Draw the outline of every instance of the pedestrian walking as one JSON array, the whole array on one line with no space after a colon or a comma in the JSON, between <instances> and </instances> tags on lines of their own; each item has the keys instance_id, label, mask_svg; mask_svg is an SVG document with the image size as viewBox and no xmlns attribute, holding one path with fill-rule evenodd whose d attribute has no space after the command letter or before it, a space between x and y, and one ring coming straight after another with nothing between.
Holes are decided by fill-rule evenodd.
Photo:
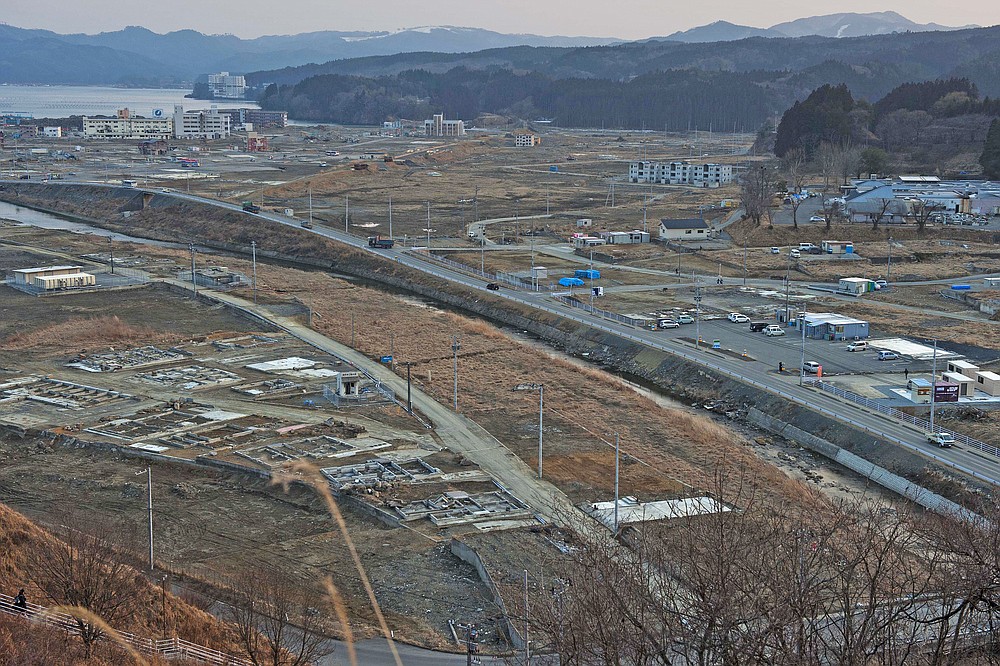
<instances>
[{"instance_id":1,"label":"pedestrian walking","mask_svg":"<svg viewBox=\"0 0 1000 666\"><path fill-rule=\"evenodd\" d=\"M909 373L908 368L904 368L904 380L908 381L908 375Z\"/></svg>"},{"instance_id":2,"label":"pedestrian walking","mask_svg":"<svg viewBox=\"0 0 1000 666\"><path fill-rule=\"evenodd\" d=\"M14 606L22 613L27 613L27 603L24 589L20 589L14 600Z\"/></svg>"}]
</instances>

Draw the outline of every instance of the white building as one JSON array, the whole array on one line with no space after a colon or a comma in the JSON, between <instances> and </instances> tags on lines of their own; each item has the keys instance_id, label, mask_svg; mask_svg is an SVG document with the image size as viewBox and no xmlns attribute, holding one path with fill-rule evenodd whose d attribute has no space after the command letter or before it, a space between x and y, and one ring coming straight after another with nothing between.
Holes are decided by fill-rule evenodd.
<instances>
[{"instance_id":1,"label":"white building","mask_svg":"<svg viewBox=\"0 0 1000 666\"><path fill-rule=\"evenodd\" d=\"M62 128L58 126L52 127L47 126L43 128L43 136L46 138L62 138Z\"/></svg>"},{"instance_id":2,"label":"white building","mask_svg":"<svg viewBox=\"0 0 1000 666\"><path fill-rule=\"evenodd\" d=\"M185 111L182 105L174 105L173 124L174 137L178 139L218 139L227 138L231 132L231 119L230 115L222 113L214 106L209 110Z\"/></svg>"},{"instance_id":3,"label":"white building","mask_svg":"<svg viewBox=\"0 0 1000 666\"><path fill-rule=\"evenodd\" d=\"M633 183L684 184L710 188L715 188L733 181L733 165L712 163L700 164L693 164L682 161L664 163L645 161L630 162L629 173L629 181Z\"/></svg>"},{"instance_id":4,"label":"white building","mask_svg":"<svg viewBox=\"0 0 1000 666\"><path fill-rule=\"evenodd\" d=\"M425 134L429 137L458 136L465 136L464 120L445 120L443 114L435 114L432 118L424 121Z\"/></svg>"},{"instance_id":5,"label":"white building","mask_svg":"<svg viewBox=\"0 0 1000 666\"><path fill-rule=\"evenodd\" d=\"M690 219L661 219L659 227L659 238L662 240L703 240L710 237L708 224L704 220L696 218Z\"/></svg>"},{"instance_id":6,"label":"white building","mask_svg":"<svg viewBox=\"0 0 1000 666\"><path fill-rule=\"evenodd\" d=\"M599 235L607 240L607 244L612 245L637 244L650 242L650 234L639 230L634 230L629 232L619 231L603 232Z\"/></svg>"},{"instance_id":7,"label":"white building","mask_svg":"<svg viewBox=\"0 0 1000 666\"><path fill-rule=\"evenodd\" d=\"M208 77L208 85L213 97L217 98L232 99L243 99L247 88L244 76L240 75L230 75L229 72L222 72L218 74L210 74Z\"/></svg>"},{"instance_id":8,"label":"white building","mask_svg":"<svg viewBox=\"0 0 1000 666\"><path fill-rule=\"evenodd\" d=\"M119 110L115 118L83 118L84 137L91 139L130 140L154 140L161 139L166 140L172 138L174 125L172 118L148 118L131 115L128 108Z\"/></svg>"}]
</instances>

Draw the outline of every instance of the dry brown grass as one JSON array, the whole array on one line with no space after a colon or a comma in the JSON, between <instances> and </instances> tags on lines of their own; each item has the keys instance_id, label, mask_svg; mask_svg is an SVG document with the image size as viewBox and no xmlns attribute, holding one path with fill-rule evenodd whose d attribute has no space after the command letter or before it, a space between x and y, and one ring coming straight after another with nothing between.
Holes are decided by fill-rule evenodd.
<instances>
[{"instance_id":1,"label":"dry brown grass","mask_svg":"<svg viewBox=\"0 0 1000 666\"><path fill-rule=\"evenodd\" d=\"M61 323L30 331L26 331L12 335L0 342L0 350L15 351L54 347L70 350L105 348L109 346L126 346L142 344L160 344L176 341L178 337L165 334L147 326L135 326L122 321L115 315L86 319L76 318Z\"/></svg>"}]
</instances>

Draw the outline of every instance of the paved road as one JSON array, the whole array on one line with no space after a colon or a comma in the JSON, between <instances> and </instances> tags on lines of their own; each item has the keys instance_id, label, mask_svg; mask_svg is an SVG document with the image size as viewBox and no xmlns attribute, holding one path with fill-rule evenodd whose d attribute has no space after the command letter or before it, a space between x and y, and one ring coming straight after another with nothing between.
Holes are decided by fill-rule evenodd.
<instances>
[{"instance_id":1,"label":"paved road","mask_svg":"<svg viewBox=\"0 0 1000 666\"><path fill-rule=\"evenodd\" d=\"M665 339L661 332L647 331L598 317L555 301L546 293L508 290L488 292L485 280L426 260L414 253L398 249L370 250L365 239L316 224L310 232L368 251L425 273L483 293L503 298L638 342L712 369L731 378L757 387L891 442L994 485L1000 485L1000 459L958 446L943 451L926 442L924 432L812 388L799 386L797 377L776 376L770 364L752 363L717 355L705 350L695 350L690 344L674 339ZM511 490L536 507L549 507L553 502L552 485L521 478L527 467L500 443L466 419L450 412L425 396L415 405L443 427L442 435L448 435L459 451L468 450L470 458L486 469L502 468L506 464L513 465L520 473L507 475L514 480ZM169 196L241 211L238 205L171 191ZM259 217L300 229L300 220L263 212ZM452 428L457 432L475 434L474 440L484 447L482 451L455 437ZM400 379L384 368L380 368L381 376L399 393ZM319 335L301 326L304 336ZM584 525L584 533L592 530L591 525ZM555 504L563 506L564 498Z\"/></svg>"}]
</instances>

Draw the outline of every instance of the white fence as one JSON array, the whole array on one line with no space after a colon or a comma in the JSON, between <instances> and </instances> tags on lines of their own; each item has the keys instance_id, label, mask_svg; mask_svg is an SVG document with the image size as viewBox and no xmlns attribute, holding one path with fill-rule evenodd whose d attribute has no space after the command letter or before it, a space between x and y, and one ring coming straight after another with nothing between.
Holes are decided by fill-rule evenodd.
<instances>
[{"instance_id":1,"label":"white fence","mask_svg":"<svg viewBox=\"0 0 1000 666\"><path fill-rule=\"evenodd\" d=\"M167 659L183 659L216 666L252 666L250 661L177 638L155 639L143 637L127 632L117 632L123 641L140 653L158 656ZM70 614L52 611L45 607L29 603L22 609L14 606L14 598L0 593L0 613L19 617L29 622L42 624L69 632L77 631L77 619Z\"/></svg>"},{"instance_id":2,"label":"white fence","mask_svg":"<svg viewBox=\"0 0 1000 666\"><path fill-rule=\"evenodd\" d=\"M882 414L909 424L930 433L932 429L929 420L916 417L876 401L832 385L820 379L805 379L808 384ZM933 429L933 433L950 433L957 441L996 457L1000 457L1000 448L983 442L954 431L942 427L935 423ZM956 404L954 403L937 403L941 404Z\"/></svg>"}]
</instances>

